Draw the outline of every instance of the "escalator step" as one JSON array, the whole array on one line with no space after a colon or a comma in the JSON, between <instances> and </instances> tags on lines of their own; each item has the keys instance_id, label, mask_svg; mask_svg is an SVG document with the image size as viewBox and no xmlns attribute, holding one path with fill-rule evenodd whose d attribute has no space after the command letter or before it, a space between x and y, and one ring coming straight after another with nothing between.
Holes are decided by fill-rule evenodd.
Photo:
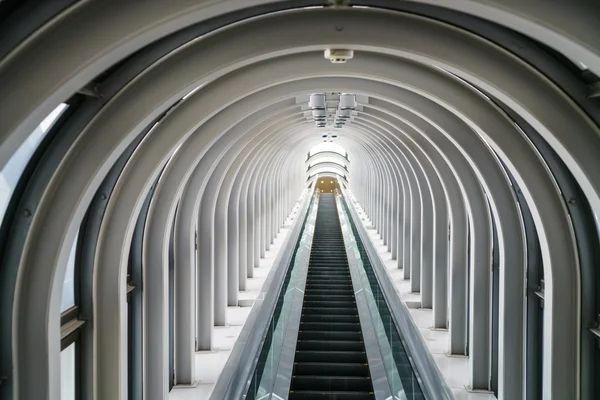
<instances>
[{"instance_id":1,"label":"escalator step","mask_svg":"<svg viewBox=\"0 0 600 400\"><path fill-rule=\"evenodd\" d=\"M321 273L334 274L349 275L350 273L347 266L328 266L330 267L322 266L318 266L316 267L312 267L308 269L309 274L310 273Z\"/></svg>"},{"instance_id":2,"label":"escalator step","mask_svg":"<svg viewBox=\"0 0 600 400\"><path fill-rule=\"evenodd\" d=\"M302 330L325 331L340 331L349 330L354 331L360 326L360 322L352 323L332 323L310 322L301 322L300 326Z\"/></svg>"},{"instance_id":3,"label":"escalator step","mask_svg":"<svg viewBox=\"0 0 600 400\"><path fill-rule=\"evenodd\" d=\"M350 273L344 273L332 271L316 271L312 270L314 271L309 271L308 276L308 278L316 278L327 279L339 279L350 280L351 276Z\"/></svg>"},{"instance_id":4,"label":"escalator step","mask_svg":"<svg viewBox=\"0 0 600 400\"><path fill-rule=\"evenodd\" d=\"M309 285L309 289L329 289L329 288L338 290L345 289L352 289L352 284L350 283L333 283L329 284L323 283L312 283L312 285Z\"/></svg>"},{"instance_id":5,"label":"escalator step","mask_svg":"<svg viewBox=\"0 0 600 400\"><path fill-rule=\"evenodd\" d=\"M339 340L358 341L362 340L362 333L358 330L356 331L330 331L326 332L320 331L299 331L298 338L300 340Z\"/></svg>"},{"instance_id":6,"label":"escalator step","mask_svg":"<svg viewBox=\"0 0 600 400\"><path fill-rule=\"evenodd\" d=\"M339 301L339 302L343 301L348 302L350 303L354 301L354 296L352 295L333 295L329 296L317 295L312 295L308 296L305 296L311 300L309 301Z\"/></svg>"},{"instance_id":7,"label":"escalator step","mask_svg":"<svg viewBox=\"0 0 600 400\"><path fill-rule=\"evenodd\" d=\"M339 315L323 314L303 314L301 318L301 322L343 322L354 323L358 322L358 315L346 314Z\"/></svg>"},{"instance_id":8,"label":"escalator step","mask_svg":"<svg viewBox=\"0 0 600 400\"><path fill-rule=\"evenodd\" d=\"M350 285L351 281L350 277L336 276L311 276L307 278L307 283L318 284L346 284Z\"/></svg>"},{"instance_id":9,"label":"escalator step","mask_svg":"<svg viewBox=\"0 0 600 400\"><path fill-rule=\"evenodd\" d=\"M350 273L347 267L334 267L328 268L324 267L320 267L318 268L309 268L308 271L309 274L316 274L337 275L346 275L350 276Z\"/></svg>"},{"instance_id":10,"label":"escalator step","mask_svg":"<svg viewBox=\"0 0 600 400\"><path fill-rule=\"evenodd\" d=\"M341 362L350 363L365 363L367 359L365 353L361 351L327 351L307 350L302 351L297 351L295 361L298 362L334 362L343 363Z\"/></svg>"},{"instance_id":11,"label":"escalator step","mask_svg":"<svg viewBox=\"0 0 600 400\"><path fill-rule=\"evenodd\" d=\"M348 267L349 266L341 266L339 265L335 266L331 265L333 266L318 266L310 267L308 270L309 273L320 273L341 274L348 274L350 273Z\"/></svg>"},{"instance_id":12,"label":"escalator step","mask_svg":"<svg viewBox=\"0 0 600 400\"><path fill-rule=\"evenodd\" d=\"M361 351L364 349L364 345L362 341L353 341L331 340L298 340L297 345L297 350L308 350L331 351Z\"/></svg>"},{"instance_id":13,"label":"escalator step","mask_svg":"<svg viewBox=\"0 0 600 400\"><path fill-rule=\"evenodd\" d=\"M337 277L349 279L352 275L346 270L345 272L332 270L320 269L318 270L309 270L308 276L311 277L311 276L318 277Z\"/></svg>"},{"instance_id":14,"label":"escalator step","mask_svg":"<svg viewBox=\"0 0 600 400\"><path fill-rule=\"evenodd\" d=\"M337 376L369 376L369 368L367 363L331 363L327 362L323 363L319 362L304 362L302 363L298 363L294 365L294 376L303 375L314 375Z\"/></svg>"},{"instance_id":15,"label":"escalator step","mask_svg":"<svg viewBox=\"0 0 600 400\"><path fill-rule=\"evenodd\" d=\"M362 392L340 391L321 391L307 390L305 391L291 391L288 399L291 400L370 400L375 399L374 394L370 392Z\"/></svg>"},{"instance_id":16,"label":"escalator step","mask_svg":"<svg viewBox=\"0 0 600 400\"><path fill-rule=\"evenodd\" d=\"M333 294L340 294L344 295L349 294L353 294L353 290L349 288L345 289L326 289L328 290L320 289L314 289L306 288L305 293L306 296L313 294L317 294L318 295L330 293Z\"/></svg>"},{"instance_id":17,"label":"escalator step","mask_svg":"<svg viewBox=\"0 0 600 400\"><path fill-rule=\"evenodd\" d=\"M354 308L357 306L353 303L345 302L323 301L312 301L305 299L304 304L305 307L331 308Z\"/></svg>"},{"instance_id":18,"label":"escalator step","mask_svg":"<svg viewBox=\"0 0 600 400\"><path fill-rule=\"evenodd\" d=\"M319 314L342 315L354 315L357 313L357 309L354 307L335 308L333 307L326 308L316 307L310 307L304 306L301 312L306 315L313 314Z\"/></svg>"},{"instance_id":19,"label":"escalator step","mask_svg":"<svg viewBox=\"0 0 600 400\"><path fill-rule=\"evenodd\" d=\"M329 265L331 266L323 265L317 265L309 267L308 271L311 272L321 272L338 273L342 273L344 274L349 273L348 266L342 265Z\"/></svg>"},{"instance_id":20,"label":"escalator step","mask_svg":"<svg viewBox=\"0 0 600 400\"><path fill-rule=\"evenodd\" d=\"M297 375L292 377L291 390L317 390L340 391L362 391L371 392L371 382L369 376L358 377L356 376L330 376L308 375Z\"/></svg>"},{"instance_id":21,"label":"escalator step","mask_svg":"<svg viewBox=\"0 0 600 400\"><path fill-rule=\"evenodd\" d=\"M329 263L321 263L316 261L311 264L309 268L343 268L348 269L348 263L345 259L343 260L336 260Z\"/></svg>"}]
</instances>

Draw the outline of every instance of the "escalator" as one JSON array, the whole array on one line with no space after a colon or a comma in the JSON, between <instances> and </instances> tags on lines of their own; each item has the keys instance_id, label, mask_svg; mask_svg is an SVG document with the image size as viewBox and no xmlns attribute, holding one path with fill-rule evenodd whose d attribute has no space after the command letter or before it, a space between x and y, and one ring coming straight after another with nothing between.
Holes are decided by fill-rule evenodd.
<instances>
[{"instance_id":1,"label":"escalator","mask_svg":"<svg viewBox=\"0 0 600 400\"><path fill-rule=\"evenodd\" d=\"M334 195L325 193L320 196L303 303L289 396L289 400L348 399L374 399L373 390L361 328L357 310L348 262Z\"/></svg>"},{"instance_id":2,"label":"escalator","mask_svg":"<svg viewBox=\"0 0 600 400\"><path fill-rule=\"evenodd\" d=\"M400 399L404 400L451 399L452 395L435 366L432 357L422 359L428 354L424 344L415 340L420 337L416 327L406 326L407 313L389 282L379 280L387 277L375 270L385 268L371 255L375 250L364 243L345 198L331 193L315 193L305 207L305 214L290 250L294 252L282 267L274 296L264 296L263 302L270 301L269 306L263 305L257 310L263 320L259 328L249 327L243 341L238 340L228 363L231 372L224 378L223 373L210 400L233 399L256 400L325 400ZM417 351L411 356L401 335L408 335ZM418 374L414 362L419 357L427 377L425 382ZM426 397L423 390L424 381L430 389ZM395 305L391 310L386 298L391 298ZM398 322L404 324L406 331L400 332Z\"/></svg>"}]
</instances>

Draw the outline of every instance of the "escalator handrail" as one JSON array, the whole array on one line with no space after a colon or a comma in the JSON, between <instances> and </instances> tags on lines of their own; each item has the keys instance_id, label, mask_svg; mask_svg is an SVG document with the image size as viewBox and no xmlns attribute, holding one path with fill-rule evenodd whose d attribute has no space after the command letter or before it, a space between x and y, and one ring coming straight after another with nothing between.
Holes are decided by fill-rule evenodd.
<instances>
[{"instance_id":1,"label":"escalator handrail","mask_svg":"<svg viewBox=\"0 0 600 400\"><path fill-rule=\"evenodd\" d=\"M282 244L281 250L277 256L246 321L210 396L210 399L242 399L246 393L257 364L269 327L286 274L295 253L295 244L299 239L307 214L314 197L314 185L312 189L307 190L305 199L288 235Z\"/></svg>"},{"instance_id":2,"label":"escalator handrail","mask_svg":"<svg viewBox=\"0 0 600 400\"><path fill-rule=\"evenodd\" d=\"M351 214L351 222L356 228L368 257L388 307L397 330L401 337L414 369L418 374L426 399L443 399L452 400L454 397L439 369L418 328L414 322L406 305L401 299L397 290L383 263L379 254L373 245L363 224L354 222L361 220L356 210L349 200L346 189L342 185L342 198Z\"/></svg>"},{"instance_id":3,"label":"escalator handrail","mask_svg":"<svg viewBox=\"0 0 600 400\"><path fill-rule=\"evenodd\" d=\"M284 331L285 332L277 362L277 370L272 387L271 399L284 398L290 391L295 358L296 348L303 307L304 297L314 238L316 233L317 217L321 202L321 196L318 192L315 197L319 200L314 202L314 209L309 212L301 240L306 242L302 248L299 248L294 260L295 265L289 267L295 269L297 274L296 279L289 284L293 284L296 289L290 303L290 307ZM292 285L288 285L286 290L290 290Z\"/></svg>"},{"instance_id":4,"label":"escalator handrail","mask_svg":"<svg viewBox=\"0 0 600 400\"><path fill-rule=\"evenodd\" d=\"M342 201L339 197L336 189L335 199L337 210L346 251L349 270L350 271L355 298L357 312L360 318L363 341L368 360L368 363L375 399L393 399L392 387L389 381L383 355L378 341L377 334L373 320L373 315L369 306L366 293L370 289L363 284L359 270L363 269L363 263L357 247L356 239L352 230L352 222L349 215L344 209Z\"/></svg>"}]
</instances>

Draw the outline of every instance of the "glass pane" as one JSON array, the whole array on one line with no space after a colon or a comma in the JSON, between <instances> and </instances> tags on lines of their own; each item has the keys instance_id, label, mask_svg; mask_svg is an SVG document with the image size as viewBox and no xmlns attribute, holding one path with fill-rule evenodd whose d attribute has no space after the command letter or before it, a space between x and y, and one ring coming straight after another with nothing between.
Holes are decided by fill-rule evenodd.
<instances>
[{"instance_id":1,"label":"glass pane","mask_svg":"<svg viewBox=\"0 0 600 400\"><path fill-rule=\"evenodd\" d=\"M78 237L78 232L74 240L69 257L65 276L63 286L62 298L61 307L61 312L66 310L71 307L75 305L75 286L74 282L75 268L75 262L76 248Z\"/></svg>"},{"instance_id":2,"label":"glass pane","mask_svg":"<svg viewBox=\"0 0 600 400\"><path fill-rule=\"evenodd\" d=\"M420 400L424 398L419 379L414 370L404 345L377 279L366 250L363 245L354 221L349 218L350 212L346 199L342 197L340 201L345 213L340 212L340 218L343 228L352 232L354 239L351 243L347 245L347 250L353 252L360 257L358 272L363 286L367 305L370 313L380 349L382 360L390 386L395 398L403 400Z\"/></svg>"},{"instance_id":3,"label":"glass pane","mask_svg":"<svg viewBox=\"0 0 600 400\"><path fill-rule=\"evenodd\" d=\"M58 118L67 106L66 104L60 104L57 108L52 111L40 124L35 130L13 155L0 173L0 223L5 213L9 200L18 181L26 165L37 147L49 129Z\"/></svg>"},{"instance_id":4,"label":"glass pane","mask_svg":"<svg viewBox=\"0 0 600 400\"><path fill-rule=\"evenodd\" d=\"M61 400L75 400L75 361L75 357L76 347L75 343L73 343L61 352Z\"/></svg>"},{"instance_id":5,"label":"glass pane","mask_svg":"<svg viewBox=\"0 0 600 400\"><path fill-rule=\"evenodd\" d=\"M294 255L284 281L261 353L245 400L259 400L268 398L272 392L279 364L279 360L283 346L288 320L290 316L290 309L294 298L299 293L294 289L298 283L301 265L307 265L312 241L318 203L313 200L303 222L302 233L296 244Z\"/></svg>"}]
</instances>

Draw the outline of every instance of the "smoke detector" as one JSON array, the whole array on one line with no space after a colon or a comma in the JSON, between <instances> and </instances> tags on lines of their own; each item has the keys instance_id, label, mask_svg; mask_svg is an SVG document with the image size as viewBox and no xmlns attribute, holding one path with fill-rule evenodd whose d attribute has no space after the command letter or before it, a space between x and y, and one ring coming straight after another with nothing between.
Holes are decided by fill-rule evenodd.
<instances>
[{"instance_id":1,"label":"smoke detector","mask_svg":"<svg viewBox=\"0 0 600 400\"><path fill-rule=\"evenodd\" d=\"M326 49L325 52L324 57L328 59L333 63L346 63L348 60L353 58L353 50L345 49Z\"/></svg>"}]
</instances>

